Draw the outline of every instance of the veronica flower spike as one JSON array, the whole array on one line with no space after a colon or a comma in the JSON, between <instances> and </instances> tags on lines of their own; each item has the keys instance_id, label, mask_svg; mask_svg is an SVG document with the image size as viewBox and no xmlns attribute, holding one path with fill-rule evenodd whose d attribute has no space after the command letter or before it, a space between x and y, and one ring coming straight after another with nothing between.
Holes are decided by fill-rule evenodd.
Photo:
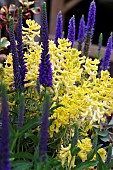
<instances>
[{"instance_id":1,"label":"veronica flower spike","mask_svg":"<svg viewBox=\"0 0 113 170\"><path fill-rule=\"evenodd\" d=\"M62 35L63 29L63 25L62 14L60 10L57 16L56 25L56 31L54 41L57 47L58 47L58 38L62 38L64 36Z\"/></svg>"},{"instance_id":2,"label":"veronica flower spike","mask_svg":"<svg viewBox=\"0 0 113 170\"><path fill-rule=\"evenodd\" d=\"M78 39L78 50L81 51L82 49L82 45L84 41L85 35L85 25L84 16L83 14L80 20L79 26Z\"/></svg>"},{"instance_id":3,"label":"veronica flower spike","mask_svg":"<svg viewBox=\"0 0 113 170\"><path fill-rule=\"evenodd\" d=\"M42 47L43 48L41 56L41 62L39 66L39 83L45 87L51 87L52 85L52 71L49 52L48 35L48 29L47 16L46 7L46 3L44 2L42 6L42 20L41 31Z\"/></svg>"},{"instance_id":4,"label":"veronica flower spike","mask_svg":"<svg viewBox=\"0 0 113 170\"><path fill-rule=\"evenodd\" d=\"M7 96L5 84L6 83L2 82L2 88L1 86L2 90L1 98L2 106L1 114L2 118L2 131L1 135L0 148L0 169L3 170L11 170L10 168L9 153L9 128L10 130L9 120L8 113L9 109L7 100Z\"/></svg>"},{"instance_id":5,"label":"veronica flower spike","mask_svg":"<svg viewBox=\"0 0 113 170\"><path fill-rule=\"evenodd\" d=\"M67 37L72 44L71 43L71 47L73 47L75 39L75 16L73 16L69 21L68 29L68 33Z\"/></svg>"},{"instance_id":6,"label":"veronica flower spike","mask_svg":"<svg viewBox=\"0 0 113 170\"><path fill-rule=\"evenodd\" d=\"M112 32L110 36L108 39L108 40L105 53L103 58L102 61L101 65L100 66L100 70L108 70L109 68L110 60L112 49Z\"/></svg>"},{"instance_id":7,"label":"veronica flower spike","mask_svg":"<svg viewBox=\"0 0 113 170\"><path fill-rule=\"evenodd\" d=\"M22 86L21 77L19 63L19 59L17 50L16 45L14 31L14 20L12 17L9 24L9 30L10 44L10 49L12 54L13 62L13 66L14 80L14 86L16 91L19 90L21 91L22 90Z\"/></svg>"},{"instance_id":8,"label":"veronica flower spike","mask_svg":"<svg viewBox=\"0 0 113 170\"><path fill-rule=\"evenodd\" d=\"M17 44L18 54L20 67L20 71L21 77L22 85L24 85L25 73L26 75L27 70L24 59L23 45L22 36L22 7L20 7L18 12L18 16L17 31Z\"/></svg>"},{"instance_id":9,"label":"veronica flower spike","mask_svg":"<svg viewBox=\"0 0 113 170\"><path fill-rule=\"evenodd\" d=\"M88 16L88 19L86 29L85 43L84 46L84 55L87 56L88 56L89 47L93 36L94 28L96 13L96 5L94 0L93 0L90 5Z\"/></svg>"}]
</instances>

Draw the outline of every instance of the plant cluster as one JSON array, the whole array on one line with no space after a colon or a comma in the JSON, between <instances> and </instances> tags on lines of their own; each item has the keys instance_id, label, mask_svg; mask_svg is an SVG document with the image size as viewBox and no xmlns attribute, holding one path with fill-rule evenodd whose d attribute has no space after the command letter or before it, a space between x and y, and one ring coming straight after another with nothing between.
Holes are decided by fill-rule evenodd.
<instances>
[{"instance_id":1,"label":"plant cluster","mask_svg":"<svg viewBox=\"0 0 113 170\"><path fill-rule=\"evenodd\" d=\"M63 33L63 24L61 11L58 13L56 23L56 31L54 40L49 40L48 35L48 25L47 18L46 3L44 2L42 6L42 19L41 26L33 20L29 19L26 20L27 27L22 27L22 8L20 7L18 11L16 30L17 30L15 39L14 24L14 18L10 18L9 26L10 48L10 52L5 62L5 66L0 65L0 95L1 99L0 114L1 125L0 130L0 164L1 170L54 170L110 170L113 165L112 154L112 141L113 133L112 129L113 121L108 119L110 117L113 110L113 78L110 77L109 69L109 65L112 48L112 33L110 36L107 43L106 50L101 63L100 62L102 39L102 34L100 34L99 41L99 45L97 53L97 58L93 59L88 56L89 48L91 44L94 33L95 18L96 12L96 6L95 1L92 1L89 10L87 24L85 24L84 16L81 17L80 21L78 37L78 50L74 46L75 36L76 32L75 21L75 15L70 19L68 27L68 33L67 38L64 38ZM36 36L41 36L41 43L34 40Z\"/></svg>"}]
</instances>

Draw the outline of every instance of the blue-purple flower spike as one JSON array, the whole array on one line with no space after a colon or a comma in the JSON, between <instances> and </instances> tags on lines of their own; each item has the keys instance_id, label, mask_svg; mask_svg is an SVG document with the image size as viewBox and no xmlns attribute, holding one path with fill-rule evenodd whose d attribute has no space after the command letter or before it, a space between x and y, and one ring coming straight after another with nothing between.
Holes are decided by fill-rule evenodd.
<instances>
[{"instance_id":1,"label":"blue-purple flower spike","mask_svg":"<svg viewBox=\"0 0 113 170\"><path fill-rule=\"evenodd\" d=\"M103 70L108 70L109 68L110 60L112 49L112 33L109 38L108 39L108 40L105 53L103 58L102 61L101 65L100 66L100 71Z\"/></svg>"},{"instance_id":2,"label":"blue-purple flower spike","mask_svg":"<svg viewBox=\"0 0 113 170\"><path fill-rule=\"evenodd\" d=\"M23 45L22 36L22 7L20 7L18 12L18 16L17 31L17 47L19 60L20 70L21 77L22 85L24 85L25 74L27 73L27 70L24 59Z\"/></svg>"},{"instance_id":3,"label":"blue-purple flower spike","mask_svg":"<svg viewBox=\"0 0 113 170\"><path fill-rule=\"evenodd\" d=\"M9 132L10 134L9 129L10 129L9 120L8 113L9 109L7 100L7 96L5 84L6 83L2 82L2 92L1 96L2 108L1 112L2 120L2 131L1 135L0 150L0 169L3 170L11 170L10 168L9 153Z\"/></svg>"},{"instance_id":4,"label":"blue-purple flower spike","mask_svg":"<svg viewBox=\"0 0 113 170\"><path fill-rule=\"evenodd\" d=\"M19 59L17 50L16 45L14 31L14 20L12 17L9 24L9 30L10 44L10 49L12 53L13 62L13 66L14 80L14 86L16 91L19 90L21 91L22 90L22 86L21 77L19 63Z\"/></svg>"},{"instance_id":5,"label":"blue-purple flower spike","mask_svg":"<svg viewBox=\"0 0 113 170\"><path fill-rule=\"evenodd\" d=\"M47 151L48 134L48 121L50 106L50 96L48 90L45 95L44 108L43 106L42 121L40 131L40 136L39 151L38 160L41 161L46 161Z\"/></svg>"},{"instance_id":6,"label":"blue-purple flower spike","mask_svg":"<svg viewBox=\"0 0 113 170\"><path fill-rule=\"evenodd\" d=\"M57 16L56 25L56 31L54 41L57 47L58 47L58 38L62 38L64 36L62 35L63 29L63 25L62 14L60 10Z\"/></svg>"},{"instance_id":7,"label":"blue-purple flower spike","mask_svg":"<svg viewBox=\"0 0 113 170\"><path fill-rule=\"evenodd\" d=\"M48 35L48 29L47 16L46 7L46 3L44 2L42 6L42 20L41 31L42 47L43 48L41 56L41 62L39 66L39 83L43 85L45 87L49 86L50 88L52 85L52 71L49 52Z\"/></svg>"},{"instance_id":8,"label":"blue-purple flower spike","mask_svg":"<svg viewBox=\"0 0 113 170\"><path fill-rule=\"evenodd\" d=\"M69 21L68 29L68 33L67 37L72 44L71 43L71 47L73 47L75 39L75 16L73 16Z\"/></svg>"},{"instance_id":9,"label":"blue-purple flower spike","mask_svg":"<svg viewBox=\"0 0 113 170\"><path fill-rule=\"evenodd\" d=\"M81 51L82 49L82 45L84 41L85 37L85 25L84 16L83 14L80 20L79 27L78 38L77 42L78 40L78 50Z\"/></svg>"},{"instance_id":10,"label":"blue-purple flower spike","mask_svg":"<svg viewBox=\"0 0 113 170\"><path fill-rule=\"evenodd\" d=\"M87 56L88 56L89 47L92 40L93 35L94 31L94 27L96 15L96 5L94 0L93 0L90 5L88 16L88 19L86 29L85 43L84 46L84 55Z\"/></svg>"}]
</instances>

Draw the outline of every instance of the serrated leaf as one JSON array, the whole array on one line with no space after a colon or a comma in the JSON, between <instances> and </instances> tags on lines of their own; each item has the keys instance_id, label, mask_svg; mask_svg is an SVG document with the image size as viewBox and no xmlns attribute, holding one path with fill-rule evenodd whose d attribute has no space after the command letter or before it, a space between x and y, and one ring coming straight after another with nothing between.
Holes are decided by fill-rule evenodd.
<instances>
[{"instance_id":1,"label":"serrated leaf","mask_svg":"<svg viewBox=\"0 0 113 170\"><path fill-rule=\"evenodd\" d=\"M0 41L0 50L4 50L3 49L8 47L10 44L10 43L7 39L6 37L2 37Z\"/></svg>"},{"instance_id":2,"label":"serrated leaf","mask_svg":"<svg viewBox=\"0 0 113 170\"><path fill-rule=\"evenodd\" d=\"M93 166L97 165L98 161L87 161L83 162L78 165L74 168L71 170L82 170L91 166Z\"/></svg>"},{"instance_id":3,"label":"serrated leaf","mask_svg":"<svg viewBox=\"0 0 113 170\"><path fill-rule=\"evenodd\" d=\"M35 14L40 14L41 10L41 8L39 7L34 7L29 9Z\"/></svg>"},{"instance_id":4,"label":"serrated leaf","mask_svg":"<svg viewBox=\"0 0 113 170\"><path fill-rule=\"evenodd\" d=\"M99 135L104 137L108 135L109 132L107 130L99 132Z\"/></svg>"}]
</instances>

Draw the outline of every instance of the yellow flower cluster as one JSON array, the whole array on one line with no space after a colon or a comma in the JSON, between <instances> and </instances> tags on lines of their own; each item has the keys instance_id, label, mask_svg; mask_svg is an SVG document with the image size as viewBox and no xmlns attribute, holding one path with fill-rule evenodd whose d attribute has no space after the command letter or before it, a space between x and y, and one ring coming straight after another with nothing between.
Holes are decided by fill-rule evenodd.
<instances>
[{"instance_id":1,"label":"yellow flower cluster","mask_svg":"<svg viewBox=\"0 0 113 170\"><path fill-rule=\"evenodd\" d=\"M54 103L54 104L58 102L66 107L61 107L55 110L53 115L49 119L53 120L52 124L50 127L50 136L52 137L54 134L59 132L60 128L63 128L68 125L72 124L76 121L78 122L81 127L83 127L84 123L88 122L89 124L89 128L84 132L85 134L83 135L87 136L87 131L91 128L92 128L93 123L97 121L103 120L103 116L105 113L110 114L113 109L113 94L112 90L113 86L113 80L110 76L108 71L101 71L100 79L97 72L98 68L99 60L96 59L94 60L84 57L86 56L80 57L79 54L80 56L80 52L76 51L78 50L73 48L69 48L70 44L67 39L60 39L58 40L59 44L58 49L55 45L54 42L50 41L50 51L51 59L53 66L53 80L55 95L53 99Z\"/></svg>"},{"instance_id":2,"label":"yellow flower cluster","mask_svg":"<svg viewBox=\"0 0 113 170\"><path fill-rule=\"evenodd\" d=\"M80 56L81 52L74 48L70 48L70 43L67 39L63 38L64 39L58 39L59 44L57 48L53 41L49 41L49 49L50 57L52 65L53 81L53 89L51 90L52 96L52 107L58 104L64 105L64 107L60 107L56 109L49 119L50 119L52 123L49 130L50 137L53 137L54 133L58 133L60 130L60 128L64 128L69 125L73 125L76 121L81 129L81 132L83 128L84 134L81 135L87 136L88 130L92 128L93 124L97 121L98 123L102 120L105 113L110 115L113 109L113 78L111 78L108 71L101 71L99 78L97 71L98 69L99 60L96 59L94 60L87 58L84 56ZM23 27L23 41L27 48L27 50L25 54L25 58L26 64L28 71L26 75L25 82L27 82L24 87L35 87L38 76L38 72L42 48L40 44L34 40L35 36L39 36L40 32L40 26L32 20L27 20L28 29ZM7 58L5 69L4 68L5 75L4 75L8 89L13 88L13 71L11 53ZM89 123L89 126L84 126Z\"/></svg>"},{"instance_id":3,"label":"yellow flower cluster","mask_svg":"<svg viewBox=\"0 0 113 170\"><path fill-rule=\"evenodd\" d=\"M65 163L66 165L67 163L68 168L72 168L76 166L75 164L76 156L72 156L71 153L71 145L70 143L68 147L63 147L63 145L61 145L61 148L58 154L57 153L57 158L59 158L61 160L62 164L63 167ZM78 155L81 159L83 163L84 162L87 160L87 156L90 151L92 150L92 146L91 139L89 138L83 138L85 139L80 140L82 141L78 140L77 147L81 149L80 150L78 153ZM97 151L101 158L102 158L103 162L105 161L106 155L106 150L103 148L101 148ZM94 166L92 166L87 169L88 170L93 170L94 168ZM96 156L95 154L92 160L96 160Z\"/></svg>"}]
</instances>

